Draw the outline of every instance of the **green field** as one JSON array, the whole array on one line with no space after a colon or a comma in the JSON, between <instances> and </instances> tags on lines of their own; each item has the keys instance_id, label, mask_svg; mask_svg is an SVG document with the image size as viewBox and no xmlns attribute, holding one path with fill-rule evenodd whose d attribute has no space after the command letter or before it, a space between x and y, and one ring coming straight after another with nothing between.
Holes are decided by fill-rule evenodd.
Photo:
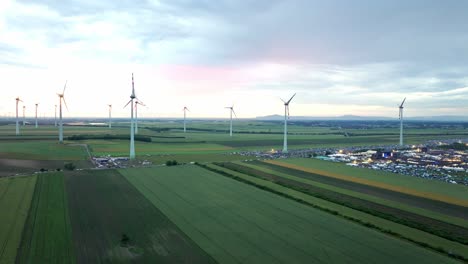
<instances>
[{"instance_id":1,"label":"green field","mask_svg":"<svg viewBox=\"0 0 468 264\"><path fill-rule=\"evenodd\" d=\"M282 122L250 120L234 120L234 135L229 137L229 120L189 120L187 133L183 133L181 120L139 121L139 135L150 142L136 141L137 162L130 162L127 169L111 170L95 170L89 156L129 156L129 123L123 119L110 129L106 126L76 125L64 127L65 144L58 144L58 128L50 125L36 128L30 125L21 127L21 136L14 136L15 125L0 125L0 263L125 263L308 263L312 262L391 263L446 263L468 258L467 240L468 232L468 187L385 172L353 167L314 159L299 159L257 160L254 154L244 157L242 150L281 150L283 142ZM348 122L290 121L288 140L290 149L397 144L399 135L396 122ZM414 144L436 139L468 137L467 124L425 124L410 121L405 126L405 143ZM65 163L73 162L79 170L63 172ZM159 166L173 160L183 164L173 167ZM151 161L150 168L138 168L144 161ZM39 171L47 172L25 177ZM194 162L199 165L183 165Z\"/></svg>"},{"instance_id":2,"label":"green field","mask_svg":"<svg viewBox=\"0 0 468 264\"><path fill-rule=\"evenodd\" d=\"M72 242L72 238L70 221L68 213L66 192L64 187L64 178L63 173L38 174L36 186L27 221L25 226L17 260L18 263L75 263Z\"/></svg>"},{"instance_id":3,"label":"green field","mask_svg":"<svg viewBox=\"0 0 468 264\"><path fill-rule=\"evenodd\" d=\"M0 263L14 263L20 243L24 224L28 215L28 212L33 194L36 178L35 176L30 176L28 177L6 178L0 178L0 259Z\"/></svg>"},{"instance_id":4,"label":"green field","mask_svg":"<svg viewBox=\"0 0 468 264\"><path fill-rule=\"evenodd\" d=\"M342 205L328 201L324 199L318 198L306 193L302 189L299 191L282 185L275 181L267 180L257 176L252 176L245 174L212 164L202 165L218 173L226 173L237 180L257 187L263 190L267 190L271 192L325 211L335 215L339 215L343 217L367 226L371 226L376 229L387 232L417 243L431 246L432 248L441 249L447 252L451 252L459 255L467 259L468 255L467 247L459 243L451 241L411 227L391 221Z\"/></svg>"},{"instance_id":5,"label":"green field","mask_svg":"<svg viewBox=\"0 0 468 264\"><path fill-rule=\"evenodd\" d=\"M450 184L438 181L430 180L387 172L354 167L348 166L342 163L338 163L313 159L307 159L286 159L280 161L285 163L295 165L309 169L324 171L371 181L379 182L397 187L410 188L420 192L425 192L447 197L463 201L468 204L468 186Z\"/></svg>"},{"instance_id":6,"label":"green field","mask_svg":"<svg viewBox=\"0 0 468 264\"><path fill-rule=\"evenodd\" d=\"M85 160L88 156L86 150L81 146L77 146L62 144L58 144L58 142L50 141L0 141L0 158L18 159L25 160Z\"/></svg>"},{"instance_id":7,"label":"green field","mask_svg":"<svg viewBox=\"0 0 468 264\"><path fill-rule=\"evenodd\" d=\"M162 213L140 194L124 177L114 170L89 170L85 171L70 172L66 174L66 186L69 197L68 202L73 230L73 242L78 263L210 263L214 261ZM128 242L123 243L123 235L128 236Z\"/></svg>"},{"instance_id":8,"label":"green field","mask_svg":"<svg viewBox=\"0 0 468 264\"><path fill-rule=\"evenodd\" d=\"M244 262L249 263L262 263L285 262L292 263L329 262L352 262L387 263L403 262L444 263L452 260L409 243L394 238L315 209L235 181L194 166L183 166L171 168L135 169L119 170L131 182L156 206L163 212L198 244L217 260L226 263Z\"/></svg>"}]
</instances>

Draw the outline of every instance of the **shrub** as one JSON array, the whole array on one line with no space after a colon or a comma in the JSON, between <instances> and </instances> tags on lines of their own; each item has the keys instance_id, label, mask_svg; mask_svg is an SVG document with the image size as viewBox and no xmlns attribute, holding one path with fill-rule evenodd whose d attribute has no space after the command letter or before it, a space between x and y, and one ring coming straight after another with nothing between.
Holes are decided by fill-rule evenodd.
<instances>
[{"instance_id":1,"label":"shrub","mask_svg":"<svg viewBox=\"0 0 468 264\"><path fill-rule=\"evenodd\" d=\"M120 241L121 245L121 246L126 247L127 247L130 241L130 239L124 232L124 235L123 233Z\"/></svg>"},{"instance_id":2,"label":"shrub","mask_svg":"<svg viewBox=\"0 0 468 264\"><path fill-rule=\"evenodd\" d=\"M169 160L167 161L166 162L166 166L174 166L178 165L178 162L175 160L171 160L173 161Z\"/></svg>"},{"instance_id":3,"label":"shrub","mask_svg":"<svg viewBox=\"0 0 468 264\"><path fill-rule=\"evenodd\" d=\"M66 163L64 166L64 168L68 170L73 171L76 167L73 163L69 162L71 163Z\"/></svg>"}]
</instances>

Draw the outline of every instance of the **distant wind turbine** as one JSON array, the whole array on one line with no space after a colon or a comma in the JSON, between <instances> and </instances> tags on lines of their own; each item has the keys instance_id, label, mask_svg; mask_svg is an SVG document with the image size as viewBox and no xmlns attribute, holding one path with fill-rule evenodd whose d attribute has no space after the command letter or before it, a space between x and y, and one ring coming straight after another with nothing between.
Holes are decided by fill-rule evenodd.
<instances>
[{"instance_id":1,"label":"distant wind turbine","mask_svg":"<svg viewBox=\"0 0 468 264\"><path fill-rule=\"evenodd\" d=\"M68 109L64 95L66 88L67 84L67 80L64 86L63 91L61 94L57 93L57 94L59 97L59 143L63 143L63 128L62 111L62 99L65 106L68 111Z\"/></svg>"},{"instance_id":2,"label":"distant wind turbine","mask_svg":"<svg viewBox=\"0 0 468 264\"><path fill-rule=\"evenodd\" d=\"M186 132L186 111L190 111L189 110L188 108L184 106L183 110L184 114L183 128L184 132L185 134Z\"/></svg>"},{"instance_id":3,"label":"distant wind turbine","mask_svg":"<svg viewBox=\"0 0 468 264\"><path fill-rule=\"evenodd\" d=\"M403 111L404 107L403 106L405 102L406 98L406 96L399 107L399 111L400 127L400 146L403 146Z\"/></svg>"},{"instance_id":4,"label":"distant wind turbine","mask_svg":"<svg viewBox=\"0 0 468 264\"><path fill-rule=\"evenodd\" d=\"M237 117L235 112L234 109L234 105L230 106L232 107L226 107L224 108L230 109L230 135L232 138L233 127L233 123L232 116L233 112L236 118Z\"/></svg>"},{"instance_id":5,"label":"distant wind turbine","mask_svg":"<svg viewBox=\"0 0 468 264\"><path fill-rule=\"evenodd\" d=\"M19 110L18 108L19 102L23 102L18 96L16 99L16 135L19 135Z\"/></svg>"},{"instance_id":6,"label":"distant wind turbine","mask_svg":"<svg viewBox=\"0 0 468 264\"><path fill-rule=\"evenodd\" d=\"M129 158L131 159L135 159L135 153L134 136L135 132L134 127L134 119L133 115L134 107L134 99L136 98L135 93L134 85L134 81L133 72L132 75L132 93L130 97L131 98L129 102L124 106L124 108L128 105L130 104L131 113L131 117L130 122L131 123L130 128L130 153Z\"/></svg>"},{"instance_id":7,"label":"distant wind turbine","mask_svg":"<svg viewBox=\"0 0 468 264\"><path fill-rule=\"evenodd\" d=\"M280 99L283 101L285 109L284 124L284 140L283 149L283 153L287 153L288 152L287 143L287 119L289 119L289 104L294 97L295 97L296 93L287 101L282 100L284 99Z\"/></svg>"},{"instance_id":8,"label":"distant wind turbine","mask_svg":"<svg viewBox=\"0 0 468 264\"><path fill-rule=\"evenodd\" d=\"M23 104L23 126L25 126L26 122L25 112L26 108L25 104L24 106Z\"/></svg>"},{"instance_id":9,"label":"distant wind turbine","mask_svg":"<svg viewBox=\"0 0 468 264\"><path fill-rule=\"evenodd\" d=\"M140 105L144 106L146 105L137 98L137 101L135 103L135 134L138 134L138 105Z\"/></svg>"},{"instance_id":10,"label":"distant wind turbine","mask_svg":"<svg viewBox=\"0 0 468 264\"><path fill-rule=\"evenodd\" d=\"M36 103L35 106L36 106L35 111L35 128L38 128L38 114L37 116L38 105L40 104Z\"/></svg>"},{"instance_id":11,"label":"distant wind turbine","mask_svg":"<svg viewBox=\"0 0 468 264\"><path fill-rule=\"evenodd\" d=\"M112 115L111 117L112 105L110 104L108 105L109 109L109 125L108 123L109 128L112 128L111 121L111 119Z\"/></svg>"},{"instance_id":12,"label":"distant wind turbine","mask_svg":"<svg viewBox=\"0 0 468 264\"><path fill-rule=\"evenodd\" d=\"M55 105L55 119L54 117L55 123L55 128L57 125L57 105Z\"/></svg>"}]
</instances>

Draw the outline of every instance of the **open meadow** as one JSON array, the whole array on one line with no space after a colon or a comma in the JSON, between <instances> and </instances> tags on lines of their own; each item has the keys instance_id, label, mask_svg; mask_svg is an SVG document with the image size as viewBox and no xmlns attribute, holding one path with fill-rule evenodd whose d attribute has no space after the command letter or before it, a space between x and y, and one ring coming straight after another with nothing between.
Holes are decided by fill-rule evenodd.
<instances>
[{"instance_id":1,"label":"open meadow","mask_svg":"<svg viewBox=\"0 0 468 264\"><path fill-rule=\"evenodd\" d=\"M0 126L0 208L3 212L0 229L0 263L297 263L393 263L398 262L449 263L468 260L468 188L464 186L391 173L347 166L343 164L308 158L260 160L252 153L240 155L242 151L280 150L283 144L281 122L236 120L233 138L229 137L226 120L203 120L188 122L188 132L183 134L181 121L146 121L141 122L135 145L137 162L131 162L119 169L100 167L93 163L92 157L129 157L129 123L114 123L112 130L105 126L77 125L64 127L64 144L58 144L56 126L44 126L36 129L31 126L24 127L20 136L15 136L12 124ZM398 140L398 132L390 126L378 123L364 129L359 123L324 123L290 122L289 149L378 145L395 145ZM439 126L422 129L420 124L409 125L405 139L410 144L421 143L429 139L458 138L468 135L465 126ZM177 161L177 166L165 166L168 161Z\"/></svg>"},{"instance_id":2,"label":"open meadow","mask_svg":"<svg viewBox=\"0 0 468 264\"><path fill-rule=\"evenodd\" d=\"M22 231L27 217L28 217L28 212L34 191L36 180L36 176L26 176L28 177L6 178L0 178L0 210L1 214L0 221L0 263L14 263L20 243Z\"/></svg>"},{"instance_id":3,"label":"open meadow","mask_svg":"<svg viewBox=\"0 0 468 264\"><path fill-rule=\"evenodd\" d=\"M140 190L153 204L159 208L174 222L196 242L217 260L223 263L262 263L285 262L299 263L316 262L326 263L335 262L374 262L385 263L420 261L430 263L451 261L438 256L430 251L426 251L410 243L402 241L356 224L265 191L246 185L194 166L184 166L179 168L131 169L121 170L122 174Z\"/></svg>"}]
</instances>

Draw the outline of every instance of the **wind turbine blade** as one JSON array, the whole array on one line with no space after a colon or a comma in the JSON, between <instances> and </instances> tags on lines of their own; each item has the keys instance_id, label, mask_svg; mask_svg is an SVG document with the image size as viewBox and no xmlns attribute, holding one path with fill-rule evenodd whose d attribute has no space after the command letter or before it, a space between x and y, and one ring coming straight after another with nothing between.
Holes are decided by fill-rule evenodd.
<instances>
[{"instance_id":1,"label":"wind turbine blade","mask_svg":"<svg viewBox=\"0 0 468 264\"><path fill-rule=\"evenodd\" d=\"M67 80L64 86L64 88L62 94L63 95L64 95L66 88L67 84Z\"/></svg>"},{"instance_id":2,"label":"wind turbine blade","mask_svg":"<svg viewBox=\"0 0 468 264\"><path fill-rule=\"evenodd\" d=\"M290 116L289 105L286 105L287 113L287 117L289 120Z\"/></svg>"},{"instance_id":3,"label":"wind turbine blade","mask_svg":"<svg viewBox=\"0 0 468 264\"><path fill-rule=\"evenodd\" d=\"M405 104L406 97L405 97L400 106L401 107L403 107L404 102Z\"/></svg>"},{"instance_id":4,"label":"wind turbine blade","mask_svg":"<svg viewBox=\"0 0 468 264\"><path fill-rule=\"evenodd\" d=\"M68 108L66 102L65 97L62 97L64 103L67 110L68 112Z\"/></svg>"},{"instance_id":5,"label":"wind turbine blade","mask_svg":"<svg viewBox=\"0 0 468 264\"><path fill-rule=\"evenodd\" d=\"M232 112L233 112L236 118L237 118L237 116L233 108L232 107Z\"/></svg>"},{"instance_id":6,"label":"wind turbine blade","mask_svg":"<svg viewBox=\"0 0 468 264\"><path fill-rule=\"evenodd\" d=\"M129 105L132 100L127 101L129 102L122 108L125 108Z\"/></svg>"},{"instance_id":7,"label":"wind turbine blade","mask_svg":"<svg viewBox=\"0 0 468 264\"><path fill-rule=\"evenodd\" d=\"M289 104L294 97L295 97L296 93L285 103L288 104Z\"/></svg>"},{"instance_id":8,"label":"wind turbine blade","mask_svg":"<svg viewBox=\"0 0 468 264\"><path fill-rule=\"evenodd\" d=\"M280 98L283 103L286 104L286 100L285 102L282 98Z\"/></svg>"}]
</instances>

